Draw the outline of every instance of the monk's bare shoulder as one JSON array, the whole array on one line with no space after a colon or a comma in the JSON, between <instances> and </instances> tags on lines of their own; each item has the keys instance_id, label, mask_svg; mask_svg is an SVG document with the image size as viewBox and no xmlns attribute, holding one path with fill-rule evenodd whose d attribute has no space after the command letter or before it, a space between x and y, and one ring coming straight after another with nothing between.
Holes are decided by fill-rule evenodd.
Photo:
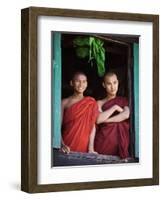
<instances>
[{"instance_id":1,"label":"monk's bare shoulder","mask_svg":"<svg viewBox=\"0 0 163 200\"><path fill-rule=\"evenodd\" d=\"M102 100L98 100L97 103L100 107L101 106L107 101L104 99L100 99Z\"/></svg>"},{"instance_id":2,"label":"monk's bare shoulder","mask_svg":"<svg viewBox=\"0 0 163 200\"><path fill-rule=\"evenodd\" d=\"M102 112L102 107L105 102L105 100L103 98L102 100L98 100L97 103L98 107L100 112Z\"/></svg>"},{"instance_id":3,"label":"monk's bare shoulder","mask_svg":"<svg viewBox=\"0 0 163 200\"><path fill-rule=\"evenodd\" d=\"M62 100L62 104L66 104L64 103L68 102L69 98L65 98L63 99Z\"/></svg>"},{"instance_id":4,"label":"monk's bare shoulder","mask_svg":"<svg viewBox=\"0 0 163 200\"><path fill-rule=\"evenodd\" d=\"M63 99L62 102L62 108L68 107L67 106L68 102L69 104L70 97Z\"/></svg>"}]
</instances>

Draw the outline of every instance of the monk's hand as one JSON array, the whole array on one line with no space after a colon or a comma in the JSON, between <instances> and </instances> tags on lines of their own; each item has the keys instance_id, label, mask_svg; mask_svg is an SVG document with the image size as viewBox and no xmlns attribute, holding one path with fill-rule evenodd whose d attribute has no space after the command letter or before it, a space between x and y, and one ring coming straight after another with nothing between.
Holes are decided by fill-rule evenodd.
<instances>
[{"instance_id":1,"label":"monk's hand","mask_svg":"<svg viewBox=\"0 0 163 200\"><path fill-rule=\"evenodd\" d=\"M123 113L123 108L118 105L115 105L115 107L116 111L121 113L122 111Z\"/></svg>"},{"instance_id":2,"label":"monk's hand","mask_svg":"<svg viewBox=\"0 0 163 200\"><path fill-rule=\"evenodd\" d=\"M91 149L87 152L90 153L98 154L98 152L97 152L92 149Z\"/></svg>"},{"instance_id":3,"label":"monk's hand","mask_svg":"<svg viewBox=\"0 0 163 200\"><path fill-rule=\"evenodd\" d=\"M70 147L66 146L68 145L62 144L61 150L62 152L67 154L70 153Z\"/></svg>"}]
</instances>

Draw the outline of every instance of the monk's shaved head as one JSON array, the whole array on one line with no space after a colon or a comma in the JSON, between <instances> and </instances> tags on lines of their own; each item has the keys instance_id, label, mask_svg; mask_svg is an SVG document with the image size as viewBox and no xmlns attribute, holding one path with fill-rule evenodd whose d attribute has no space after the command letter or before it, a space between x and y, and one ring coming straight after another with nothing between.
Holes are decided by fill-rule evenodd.
<instances>
[{"instance_id":1,"label":"monk's shaved head","mask_svg":"<svg viewBox=\"0 0 163 200\"><path fill-rule=\"evenodd\" d=\"M112 72L108 72L104 75L103 79L104 83L107 77L109 77L116 76L116 77L118 81L118 77L117 77L116 73Z\"/></svg>"},{"instance_id":2,"label":"monk's shaved head","mask_svg":"<svg viewBox=\"0 0 163 200\"><path fill-rule=\"evenodd\" d=\"M81 71L78 71L74 73L71 79L72 81L76 79L76 77L79 77L77 76L82 75L86 77L86 81L87 79L87 77L85 73Z\"/></svg>"}]
</instances>

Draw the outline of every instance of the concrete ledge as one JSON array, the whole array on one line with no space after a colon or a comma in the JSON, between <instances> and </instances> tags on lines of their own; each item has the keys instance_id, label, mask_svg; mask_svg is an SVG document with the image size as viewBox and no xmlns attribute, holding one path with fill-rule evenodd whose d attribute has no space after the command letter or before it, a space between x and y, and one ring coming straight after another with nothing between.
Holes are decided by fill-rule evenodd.
<instances>
[{"instance_id":1,"label":"concrete ledge","mask_svg":"<svg viewBox=\"0 0 163 200\"><path fill-rule=\"evenodd\" d=\"M123 159L119 159L121 158L117 156L107 155L98 154L90 153L72 152L71 152L68 154L66 154L57 149L53 149L53 166L66 166L83 165L89 165L106 164L110 164L125 163L129 163L138 162L138 159L131 158Z\"/></svg>"}]
</instances>

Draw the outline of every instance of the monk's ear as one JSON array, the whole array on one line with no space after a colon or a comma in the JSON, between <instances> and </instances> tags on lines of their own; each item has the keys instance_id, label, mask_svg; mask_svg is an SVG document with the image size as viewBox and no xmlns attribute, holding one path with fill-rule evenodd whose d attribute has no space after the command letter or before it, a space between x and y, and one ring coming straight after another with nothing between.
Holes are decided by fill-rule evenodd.
<instances>
[{"instance_id":1,"label":"monk's ear","mask_svg":"<svg viewBox=\"0 0 163 200\"><path fill-rule=\"evenodd\" d=\"M71 79L70 84L70 86L73 86L73 83Z\"/></svg>"},{"instance_id":2,"label":"monk's ear","mask_svg":"<svg viewBox=\"0 0 163 200\"><path fill-rule=\"evenodd\" d=\"M102 86L105 88L106 88L105 84L106 83L102 82Z\"/></svg>"}]
</instances>

